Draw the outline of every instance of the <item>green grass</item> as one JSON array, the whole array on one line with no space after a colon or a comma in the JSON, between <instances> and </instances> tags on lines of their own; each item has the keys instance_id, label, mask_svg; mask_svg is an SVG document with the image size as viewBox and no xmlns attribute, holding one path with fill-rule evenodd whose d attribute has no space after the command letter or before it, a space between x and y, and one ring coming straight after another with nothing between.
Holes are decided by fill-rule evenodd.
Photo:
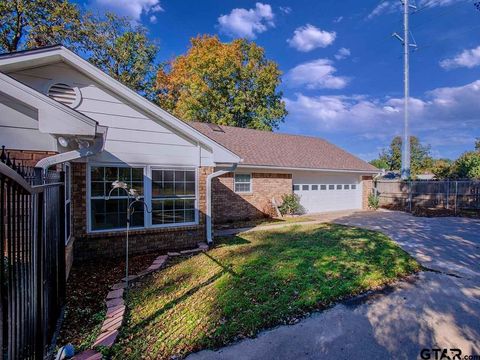
<instances>
[{"instance_id":1,"label":"green grass","mask_svg":"<svg viewBox=\"0 0 480 360\"><path fill-rule=\"evenodd\" d=\"M314 221L315 219L310 217L304 216L291 216L293 217L273 218L263 218L255 219L248 221L238 221L229 223L221 224L216 225L216 229L223 229L242 228L260 226L266 225L283 224L302 223L300 222Z\"/></svg>"},{"instance_id":2,"label":"green grass","mask_svg":"<svg viewBox=\"0 0 480 360\"><path fill-rule=\"evenodd\" d=\"M127 300L129 311L128 323L123 327L120 341L113 349L113 357L118 358L169 358L205 348L218 347L240 338L253 336L263 329L280 324L293 322L313 310L322 309L341 299L381 286L420 269L420 265L386 236L378 232L331 224L315 225L296 225L273 230L247 233L234 238L224 239L211 251L178 262L156 274L130 293Z\"/></svg>"}]
</instances>

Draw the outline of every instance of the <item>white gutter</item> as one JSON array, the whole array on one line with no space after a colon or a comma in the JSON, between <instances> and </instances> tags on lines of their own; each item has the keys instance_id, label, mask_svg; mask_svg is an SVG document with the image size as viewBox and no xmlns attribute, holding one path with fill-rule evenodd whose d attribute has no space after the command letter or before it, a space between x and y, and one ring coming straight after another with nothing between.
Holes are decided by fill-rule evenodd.
<instances>
[{"instance_id":1,"label":"white gutter","mask_svg":"<svg viewBox=\"0 0 480 360\"><path fill-rule=\"evenodd\" d=\"M208 245L213 243L212 222L212 217L211 219L212 211L212 179L231 172L234 172L237 167L237 164L233 164L230 168L224 170L220 170L208 175L206 181L206 223L207 241Z\"/></svg>"},{"instance_id":2,"label":"white gutter","mask_svg":"<svg viewBox=\"0 0 480 360\"><path fill-rule=\"evenodd\" d=\"M44 158L37 162L35 167L42 168L44 174L51 166L63 163L68 162L73 160L90 156L94 155L102 151L104 147L105 143L106 135L107 131L107 127L101 126L97 126L97 133L94 139L93 145L86 147L81 147L78 149L59 154Z\"/></svg>"}]
</instances>

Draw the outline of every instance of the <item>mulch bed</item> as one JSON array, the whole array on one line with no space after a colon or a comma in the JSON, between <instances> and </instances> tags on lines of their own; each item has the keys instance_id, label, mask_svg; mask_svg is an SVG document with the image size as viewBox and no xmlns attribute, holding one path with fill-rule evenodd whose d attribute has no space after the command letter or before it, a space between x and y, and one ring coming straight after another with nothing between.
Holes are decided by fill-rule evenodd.
<instances>
[{"instance_id":1,"label":"mulch bed","mask_svg":"<svg viewBox=\"0 0 480 360\"><path fill-rule=\"evenodd\" d=\"M57 342L59 346L69 343L73 344L77 351L87 348L93 343L103 321L105 313L105 305L104 300L110 286L120 281L125 275L125 263L124 259L102 259L90 263L74 264L67 283L66 296L65 317L63 323ZM159 254L154 253L146 255L132 256L129 260L129 274L135 274L143 270L150 265Z\"/></svg>"}]
</instances>

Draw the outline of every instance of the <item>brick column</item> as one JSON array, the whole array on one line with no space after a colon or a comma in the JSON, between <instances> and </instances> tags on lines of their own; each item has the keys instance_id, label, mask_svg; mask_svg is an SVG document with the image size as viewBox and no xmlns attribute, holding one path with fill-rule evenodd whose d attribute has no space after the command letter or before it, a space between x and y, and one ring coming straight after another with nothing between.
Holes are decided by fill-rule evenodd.
<instances>
[{"instance_id":1,"label":"brick column","mask_svg":"<svg viewBox=\"0 0 480 360\"><path fill-rule=\"evenodd\" d=\"M368 198L371 193L372 195L373 187L373 176L362 176L362 208L363 210L367 210L369 209L368 202Z\"/></svg>"}]
</instances>

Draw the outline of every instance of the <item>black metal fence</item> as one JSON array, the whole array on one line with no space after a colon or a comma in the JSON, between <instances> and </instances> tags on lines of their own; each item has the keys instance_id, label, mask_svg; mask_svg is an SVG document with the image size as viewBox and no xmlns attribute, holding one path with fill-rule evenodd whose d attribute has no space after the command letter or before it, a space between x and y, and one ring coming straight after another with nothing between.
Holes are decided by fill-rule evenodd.
<instances>
[{"instance_id":1,"label":"black metal fence","mask_svg":"<svg viewBox=\"0 0 480 360\"><path fill-rule=\"evenodd\" d=\"M376 193L379 197L380 206L396 208L400 210L413 211L420 208L429 209L440 209L449 210L455 213L461 211L476 211L480 210L480 181L470 180L429 180L407 181L399 181L377 180L375 186Z\"/></svg>"},{"instance_id":2,"label":"black metal fence","mask_svg":"<svg viewBox=\"0 0 480 360\"><path fill-rule=\"evenodd\" d=\"M65 295L64 198L63 172L51 171L43 175L40 169L35 169L16 164L3 154L0 159L0 242L2 258L0 265L0 291L1 303L0 320L1 326L0 347L3 359L43 359L51 356L54 336L62 311Z\"/></svg>"}]
</instances>

